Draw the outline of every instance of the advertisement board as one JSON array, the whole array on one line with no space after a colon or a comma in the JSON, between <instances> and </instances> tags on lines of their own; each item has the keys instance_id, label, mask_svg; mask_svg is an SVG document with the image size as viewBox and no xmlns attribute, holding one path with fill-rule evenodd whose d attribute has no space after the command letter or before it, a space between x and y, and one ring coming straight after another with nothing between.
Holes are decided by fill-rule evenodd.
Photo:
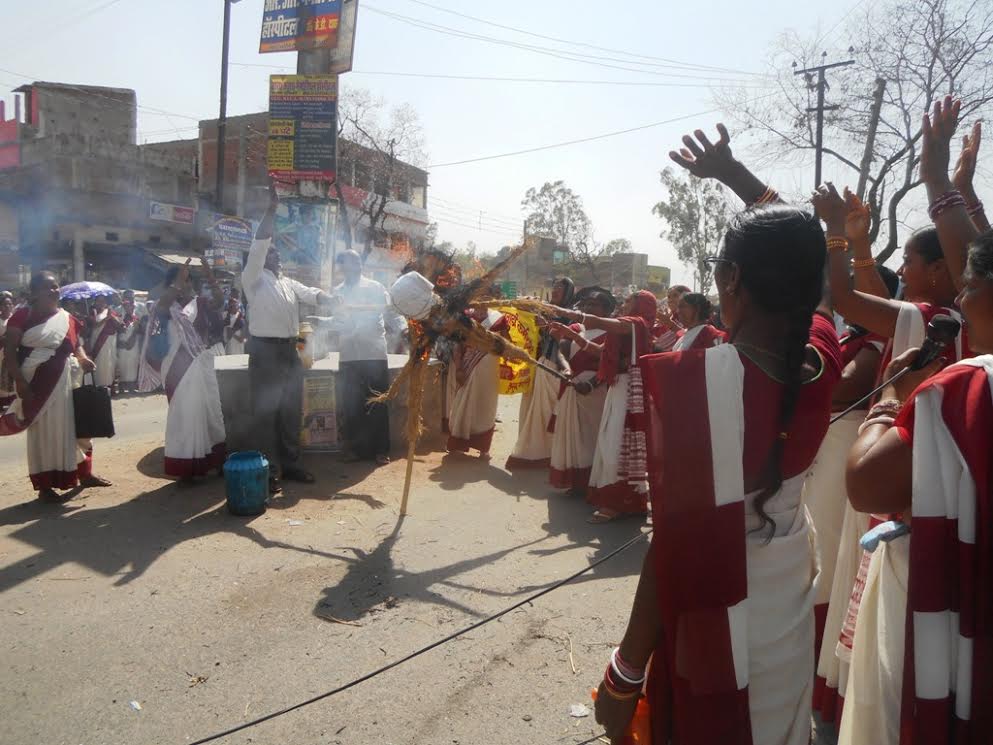
<instances>
[{"instance_id":1,"label":"advertisement board","mask_svg":"<svg viewBox=\"0 0 993 745\"><path fill-rule=\"evenodd\" d=\"M152 220L177 223L191 225L194 223L196 210L192 207L186 207L153 201L149 201L149 219Z\"/></svg>"},{"instance_id":2,"label":"advertisement board","mask_svg":"<svg viewBox=\"0 0 993 745\"><path fill-rule=\"evenodd\" d=\"M301 445L306 451L335 451L339 449L334 377L330 375L313 376L308 374L303 380L303 412L301 436Z\"/></svg>"},{"instance_id":3,"label":"advertisement board","mask_svg":"<svg viewBox=\"0 0 993 745\"><path fill-rule=\"evenodd\" d=\"M343 0L265 0L259 52L264 53L324 49L334 49L338 43L338 32Z\"/></svg>"},{"instance_id":4,"label":"advertisement board","mask_svg":"<svg viewBox=\"0 0 993 745\"><path fill-rule=\"evenodd\" d=\"M337 43L331 52L331 58L329 72L336 74L351 71L353 62L355 35L357 24L357 15L359 0L343 0L341 9Z\"/></svg>"},{"instance_id":5,"label":"advertisement board","mask_svg":"<svg viewBox=\"0 0 993 745\"><path fill-rule=\"evenodd\" d=\"M285 181L313 180L318 181L334 181L336 167L337 105L337 75L272 75L270 79L269 121L267 157L268 172L271 177Z\"/></svg>"}]
</instances>

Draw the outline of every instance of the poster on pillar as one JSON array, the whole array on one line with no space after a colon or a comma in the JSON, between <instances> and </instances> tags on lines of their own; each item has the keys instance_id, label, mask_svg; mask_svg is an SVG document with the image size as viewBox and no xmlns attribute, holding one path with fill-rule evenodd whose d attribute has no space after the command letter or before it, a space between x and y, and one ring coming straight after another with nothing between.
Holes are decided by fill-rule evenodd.
<instances>
[{"instance_id":1,"label":"poster on pillar","mask_svg":"<svg viewBox=\"0 0 993 745\"><path fill-rule=\"evenodd\" d=\"M330 182L334 180L336 167L337 109L337 75L272 75L270 79L267 167L270 176L281 181L294 181L309 180Z\"/></svg>"},{"instance_id":2,"label":"poster on pillar","mask_svg":"<svg viewBox=\"0 0 993 745\"><path fill-rule=\"evenodd\" d=\"M334 49L338 43L338 34L342 8L342 0L265 0L259 52L264 53L313 50L318 49Z\"/></svg>"}]
</instances>

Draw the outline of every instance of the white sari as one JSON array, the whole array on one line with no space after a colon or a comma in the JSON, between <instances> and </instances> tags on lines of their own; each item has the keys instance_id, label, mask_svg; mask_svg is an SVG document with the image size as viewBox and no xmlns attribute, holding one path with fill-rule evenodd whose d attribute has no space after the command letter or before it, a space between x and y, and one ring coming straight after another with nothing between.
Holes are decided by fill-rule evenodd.
<instances>
[{"instance_id":1,"label":"white sari","mask_svg":"<svg viewBox=\"0 0 993 745\"><path fill-rule=\"evenodd\" d=\"M73 371L79 367L76 358L70 353L50 393L37 412L26 430L27 452L29 471L34 488L68 489L77 485L80 477L89 475L89 461L81 443L88 448L89 443L78 441L75 432L73 397ZM30 384L41 365L55 356L70 330L70 315L61 309L43 322L25 330L20 345L32 349L21 365L21 371ZM18 421L24 421L23 401L18 397L11 406L7 415Z\"/></svg>"},{"instance_id":2,"label":"white sari","mask_svg":"<svg viewBox=\"0 0 993 745\"><path fill-rule=\"evenodd\" d=\"M132 324L118 333L117 362L117 373L119 380L123 383L133 383L137 380L141 348L140 333L141 319L136 317ZM124 345L134 342L133 346L127 349Z\"/></svg>"},{"instance_id":3,"label":"white sari","mask_svg":"<svg viewBox=\"0 0 993 745\"><path fill-rule=\"evenodd\" d=\"M113 387L117 370L117 334L113 333L108 335L97 354L93 358L96 368L93 374L96 386ZM96 318L96 323L91 332L87 347L92 350L101 335L106 324L115 322L112 318L109 310L105 310L102 314Z\"/></svg>"},{"instance_id":4,"label":"white sari","mask_svg":"<svg viewBox=\"0 0 993 745\"><path fill-rule=\"evenodd\" d=\"M165 475L183 478L206 475L211 469L219 469L224 463L226 434L214 364L214 354L205 348L192 324L196 306L194 301L183 309L176 302L171 306L168 327L168 351L156 371L148 358L148 342L142 361L142 388L154 389L160 381L164 385L169 402L165 438ZM151 323L147 337L152 337L153 331Z\"/></svg>"}]
</instances>

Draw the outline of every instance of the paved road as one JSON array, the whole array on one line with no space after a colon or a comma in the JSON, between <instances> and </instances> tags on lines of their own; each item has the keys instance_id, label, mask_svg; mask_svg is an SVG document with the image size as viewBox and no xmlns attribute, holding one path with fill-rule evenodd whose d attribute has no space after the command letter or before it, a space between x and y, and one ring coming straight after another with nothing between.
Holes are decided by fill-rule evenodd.
<instances>
[{"instance_id":1,"label":"paved road","mask_svg":"<svg viewBox=\"0 0 993 745\"><path fill-rule=\"evenodd\" d=\"M128 396L113 400L116 435L113 439L114 444L141 439L164 434L167 405L165 396L161 394L144 396ZM0 468L15 467L23 463L26 456L23 436L0 437Z\"/></svg>"}]
</instances>

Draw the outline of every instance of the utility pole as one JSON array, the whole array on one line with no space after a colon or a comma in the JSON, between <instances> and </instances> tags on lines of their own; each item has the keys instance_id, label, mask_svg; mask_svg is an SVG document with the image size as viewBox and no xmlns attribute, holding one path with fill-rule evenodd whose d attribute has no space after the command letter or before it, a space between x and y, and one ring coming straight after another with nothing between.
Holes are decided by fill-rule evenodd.
<instances>
[{"instance_id":1,"label":"utility pole","mask_svg":"<svg viewBox=\"0 0 993 745\"><path fill-rule=\"evenodd\" d=\"M855 63L854 59L841 62L831 63L795 71L794 75L807 75L809 80L813 73L817 73L817 84L818 98L817 106L813 108L808 108L808 112L816 112L817 116L815 140L815 188L821 185L822 179L823 134L824 114L825 110L835 110L838 106L825 106L825 95L827 84L825 72L830 69L847 66Z\"/></svg>"},{"instance_id":2,"label":"utility pole","mask_svg":"<svg viewBox=\"0 0 993 745\"><path fill-rule=\"evenodd\" d=\"M217 145L216 149L217 157L215 197L215 205L218 212L223 213L223 200L225 169L225 146L228 70L231 4L239 0L223 0L224 4L220 96L220 108L217 129Z\"/></svg>"},{"instance_id":3,"label":"utility pole","mask_svg":"<svg viewBox=\"0 0 993 745\"><path fill-rule=\"evenodd\" d=\"M887 81L881 77L876 79L873 104L871 111L865 148L860 165L859 179L856 193L860 200L864 199L874 148L874 143L881 114L882 103Z\"/></svg>"}]
</instances>

